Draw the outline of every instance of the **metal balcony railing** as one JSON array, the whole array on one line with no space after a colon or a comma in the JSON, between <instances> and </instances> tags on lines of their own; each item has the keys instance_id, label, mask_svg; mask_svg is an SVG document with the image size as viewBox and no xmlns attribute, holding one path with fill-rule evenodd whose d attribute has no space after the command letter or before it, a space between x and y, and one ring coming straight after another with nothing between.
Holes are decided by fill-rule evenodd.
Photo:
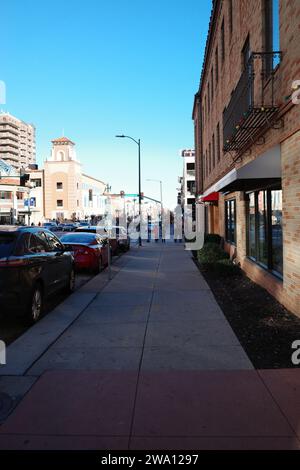
<instances>
[{"instance_id":1,"label":"metal balcony railing","mask_svg":"<svg viewBox=\"0 0 300 470\"><path fill-rule=\"evenodd\" d=\"M281 52L256 52L251 54L248 62L243 71L235 89L232 93L230 101L223 113L223 132L224 152L235 151L239 154L250 144L254 143L256 134L258 133L259 129L267 125L271 126L278 108L276 103L274 90L275 64L281 59Z\"/></svg>"}]
</instances>

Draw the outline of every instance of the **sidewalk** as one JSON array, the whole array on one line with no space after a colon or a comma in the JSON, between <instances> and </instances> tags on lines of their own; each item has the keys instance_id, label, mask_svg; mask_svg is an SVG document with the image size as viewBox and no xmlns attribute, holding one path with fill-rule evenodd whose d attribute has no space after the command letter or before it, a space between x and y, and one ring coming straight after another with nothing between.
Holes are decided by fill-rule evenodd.
<instances>
[{"instance_id":1,"label":"sidewalk","mask_svg":"<svg viewBox=\"0 0 300 470\"><path fill-rule=\"evenodd\" d=\"M56 312L49 315L8 349L8 365L0 369L0 389L13 396L26 394L15 410L0 428L0 449L27 449L205 449L234 448L300 449L300 370L255 371L252 365L215 300L209 288L182 244L153 244L147 244L141 249L135 248L121 259L114 269L114 278L107 283L107 273L102 273L87 284ZM37 349L34 340L34 335L38 336Z\"/></svg>"}]
</instances>

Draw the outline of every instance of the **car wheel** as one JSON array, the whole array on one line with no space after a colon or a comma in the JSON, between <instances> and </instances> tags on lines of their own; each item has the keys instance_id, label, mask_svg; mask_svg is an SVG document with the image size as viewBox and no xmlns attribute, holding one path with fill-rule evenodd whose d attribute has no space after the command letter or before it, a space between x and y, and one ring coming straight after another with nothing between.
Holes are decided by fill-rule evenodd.
<instances>
[{"instance_id":1,"label":"car wheel","mask_svg":"<svg viewBox=\"0 0 300 470\"><path fill-rule=\"evenodd\" d=\"M37 284L34 288L32 293L31 300L28 312L28 319L31 324L36 323L41 317L43 310L43 290L41 285Z\"/></svg>"},{"instance_id":2,"label":"car wheel","mask_svg":"<svg viewBox=\"0 0 300 470\"><path fill-rule=\"evenodd\" d=\"M71 293L74 292L75 288L75 270L73 267L70 273L69 280L67 285L66 290L67 293Z\"/></svg>"}]
</instances>

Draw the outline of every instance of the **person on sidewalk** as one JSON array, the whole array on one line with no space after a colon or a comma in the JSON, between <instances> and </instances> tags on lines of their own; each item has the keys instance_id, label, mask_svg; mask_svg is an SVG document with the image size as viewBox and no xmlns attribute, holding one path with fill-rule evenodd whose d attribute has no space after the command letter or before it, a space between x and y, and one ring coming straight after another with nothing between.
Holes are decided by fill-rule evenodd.
<instances>
[{"instance_id":1,"label":"person on sidewalk","mask_svg":"<svg viewBox=\"0 0 300 470\"><path fill-rule=\"evenodd\" d=\"M159 239L159 228L157 224L155 224L154 228L154 232L155 242L158 243Z\"/></svg>"}]
</instances>

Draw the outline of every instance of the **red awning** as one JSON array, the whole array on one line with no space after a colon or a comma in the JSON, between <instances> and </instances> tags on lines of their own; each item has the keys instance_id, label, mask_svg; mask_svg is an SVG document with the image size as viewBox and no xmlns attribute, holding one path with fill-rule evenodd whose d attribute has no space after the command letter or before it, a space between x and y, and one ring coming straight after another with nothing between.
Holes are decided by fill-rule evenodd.
<instances>
[{"instance_id":1,"label":"red awning","mask_svg":"<svg viewBox=\"0 0 300 470\"><path fill-rule=\"evenodd\" d=\"M213 192L208 195L204 197L202 197L202 202L215 202L219 200L219 192Z\"/></svg>"}]
</instances>

